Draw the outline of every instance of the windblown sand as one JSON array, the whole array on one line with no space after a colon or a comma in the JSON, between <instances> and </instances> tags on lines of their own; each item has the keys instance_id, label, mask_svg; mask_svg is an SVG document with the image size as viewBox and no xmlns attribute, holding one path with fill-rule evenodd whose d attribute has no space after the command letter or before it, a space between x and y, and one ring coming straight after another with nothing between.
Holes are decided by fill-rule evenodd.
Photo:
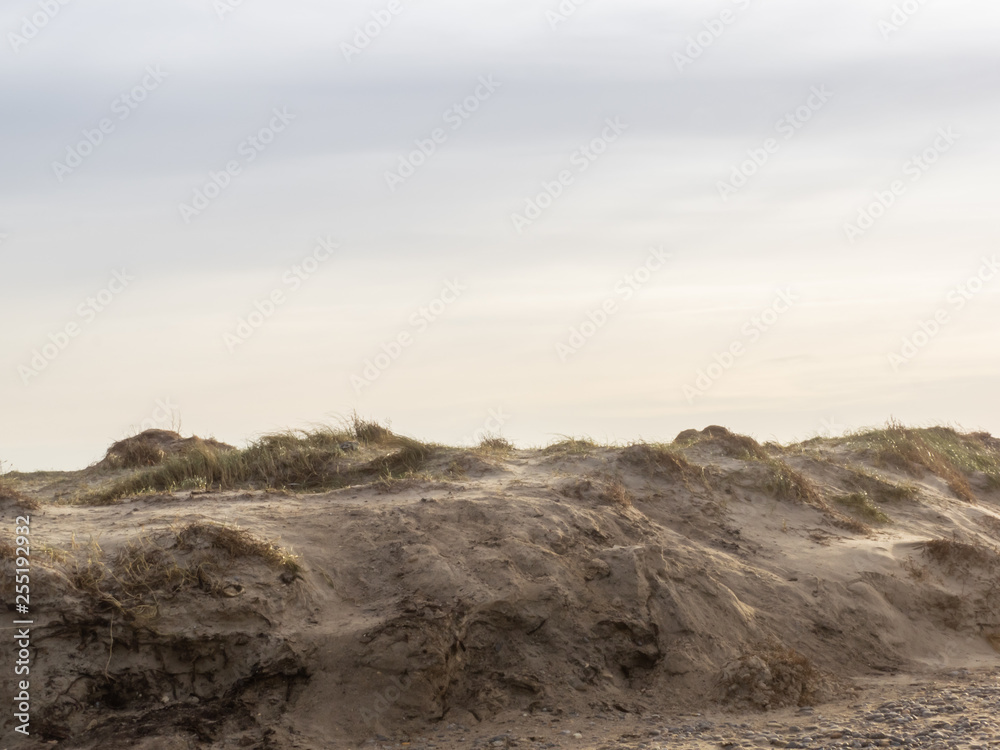
<instances>
[{"instance_id":1,"label":"windblown sand","mask_svg":"<svg viewBox=\"0 0 1000 750\"><path fill-rule=\"evenodd\" d=\"M1000 664L1000 493L984 476L968 475L975 502L957 498L945 479L874 466L869 458L831 440L737 457L725 432L699 433L677 446L678 463L647 447L611 448L572 443L549 449L489 453L440 448L418 476L312 494L258 490L177 492L134 497L100 508L58 503L85 485L106 481L108 469L20 476L21 490L43 503L31 512L33 579L32 739L21 739L5 711L0 746L79 748L324 748L413 741L444 731L435 747L468 747L468 734L558 736L557 717L601 717L589 738L561 737L570 747L595 747L604 722L696 713L748 715L847 700L855 687L894 675L990 668ZM833 501L866 483L885 518ZM219 528L245 531L271 550L225 548ZM13 561L3 559L2 598L13 602ZM0 671L0 695L14 694L13 669ZM5 540L22 508L3 505ZM377 448L364 447L351 459L360 461ZM893 487L909 488L910 497L894 497Z\"/></svg>"}]
</instances>

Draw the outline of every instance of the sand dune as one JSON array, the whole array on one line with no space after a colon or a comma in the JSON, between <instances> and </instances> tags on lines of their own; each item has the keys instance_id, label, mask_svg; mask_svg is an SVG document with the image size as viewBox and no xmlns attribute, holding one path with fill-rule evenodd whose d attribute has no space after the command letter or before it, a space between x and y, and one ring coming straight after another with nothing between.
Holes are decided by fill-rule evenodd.
<instances>
[{"instance_id":1,"label":"sand dune","mask_svg":"<svg viewBox=\"0 0 1000 750\"><path fill-rule=\"evenodd\" d=\"M22 743L5 716L5 747L33 747L36 740L73 748L340 747L373 739L403 742L458 724L486 737L560 716L644 716L696 711L760 712L837 700L874 676L1000 665L1000 446L989 435L890 427L844 438L764 446L719 427L684 432L670 445L601 446L575 439L542 449L514 449L498 439L471 450L429 446L362 424L351 431L268 437L244 450L162 434L116 444L106 460L82 472L7 475L2 479L4 602L14 602L13 518L30 514L32 550L32 738ZM0 673L3 696L16 692L11 669Z\"/></svg>"}]
</instances>

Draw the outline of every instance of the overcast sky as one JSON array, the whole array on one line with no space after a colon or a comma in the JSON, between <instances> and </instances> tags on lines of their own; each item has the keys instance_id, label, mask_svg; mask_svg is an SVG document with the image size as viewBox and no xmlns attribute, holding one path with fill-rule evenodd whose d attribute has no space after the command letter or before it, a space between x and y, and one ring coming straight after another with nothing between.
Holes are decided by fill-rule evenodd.
<instances>
[{"instance_id":1,"label":"overcast sky","mask_svg":"<svg viewBox=\"0 0 1000 750\"><path fill-rule=\"evenodd\" d=\"M129 4L100 0L11 0L0 11L0 263L0 395L0 457L4 469L80 468L100 458L109 443L146 426L171 427L240 444L264 432L326 422L356 410L421 439L458 444L490 428L525 446L575 434L602 440L671 439L682 429L718 423L763 439L790 440L882 423L892 415L911 424L945 423L1000 432L996 176L1000 171L1000 5L984 0L797 0L649 1L405 0L349 3L183 0Z\"/></svg>"}]
</instances>

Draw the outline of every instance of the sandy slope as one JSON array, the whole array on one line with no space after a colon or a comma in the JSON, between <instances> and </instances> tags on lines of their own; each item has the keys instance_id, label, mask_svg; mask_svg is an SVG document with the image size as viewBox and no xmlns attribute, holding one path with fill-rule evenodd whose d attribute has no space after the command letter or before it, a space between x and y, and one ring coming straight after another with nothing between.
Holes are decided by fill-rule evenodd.
<instances>
[{"instance_id":1,"label":"sandy slope","mask_svg":"<svg viewBox=\"0 0 1000 750\"><path fill-rule=\"evenodd\" d=\"M872 527L826 500L851 490L868 459L832 442L772 452L817 490L816 498L775 488L767 463L734 457L725 440L701 439L682 449L690 466L659 465L641 450L574 446L490 456L442 449L426 468L426 477L311 494L251 490L146 496L99 508L47 503L32 512L34 653L32 684L34 738L68 748L339 747L379 736L406 740L454 723L480 729L548 724L552 716L611 714L637 717L692 710L757 710L818 703L847 695L853 680L879 674L990 666L1000 663L1000 494L980 477L969 476L976 503L958 499L941 478L877 469L884 482L914 485L917 496L880 503L892 522ZM195 575L183 585L151 581L126 608L101 602L95 591L112 590L114 581L85 585L130 542ZM303 569L295 574L255 555L221 556L212 546L204 522L232 524L294 551ZM97 476L44 474L20 478L29 493L48 501ZM1 747L34 747L20 741L6 712ZM13 601L12 561L4 560L3 601ZM0 695L13 695L12 669L0 671ZM5 538L17 507L3 507Z\"/></svg>"}]
</instances>

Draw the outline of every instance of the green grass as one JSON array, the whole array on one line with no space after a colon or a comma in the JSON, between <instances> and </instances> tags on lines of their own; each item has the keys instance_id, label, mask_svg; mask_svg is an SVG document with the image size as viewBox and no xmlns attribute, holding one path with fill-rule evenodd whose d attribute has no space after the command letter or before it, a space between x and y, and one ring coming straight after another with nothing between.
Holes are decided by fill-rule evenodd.
<instances>
[{"instance_id":1,"label":"green grass","mask_svg":"<svg viewBox=\"0 0 1000 750\"><path fill-rule=\"evenodd\" d=\"M867 493L862 491L833 497L833 501L866 521L873 523L886 524L891 522L891 518L875 503Z\"/></svg>"},{"instance_id":2,"label":"green grass","mask_svg":"<svg viewBox=\"0 0 1000 750\"><path fill-rule=\"evenodd\" d=\"M869 495L881 502L895 502L914 499L919 493L918 487L911 483L900 483L890 479L874 471L861 467L843 466L850 474L849 484L855 490Z\"/></svg>"},{"instance_id":3,"label":"green grass","mask_svg":"<svg viewBox=\"0 0 1000 750\"><path fill-rule=\"evenodd\" d=\"M819 506L823 505L823 501L814 485L806 477L783 461L769 456L765 459L758 460L767 468L768 477L763 488L780 499L799 501L810 505Z\"/></svg>"},{"instance_id":4,"label":"green grass","mask_svg":"<svg viewBox=\"0 0 1000 750\"><path fill-rule=\"evenodd\" d=\"M87 505L112 504L128 496L185 489L209 488L219 490L250 487L275 489L314 490L338 488L366 480L392 480L417 471L432 453L435 448L404 437L395 435L384 428L374 429L371 423L356 421L350 432L328 428L282 433L264 436L243 450L218 450L207 444L197 444L183 454L167 458L162 464L116 480L104 487L77 498L76 502ZM367 461L354 459L357 453L345 454L339 445L349 440L355 440L384 451Z\"/></svg>"},{"instance_id":5,"label":"green grass","mask_svg":"<svg viewBox=\"0 0 1000 750\"><path fill-rule=\"evenodd\" d=\"M956 496L968 502L974 502L976 498L968 482L967 474L974 471L983 472L991 486L1000 488L1000 451L990 436L983 433L963 434L949 427L907 428L891 420L885 428L858 432L841 439L848 444L859 447L871 454L878 466L897 468L918 477L925 470L943 479Z\"/></svg>"},{"instance_id":6,"label":"green grass","mask_svg":"<svg viewBox=\"0 0 1000 750\"><path fill-rule=\"evenodd\" d=\"M563 437L565 438L542 449L542 453L546 455L583 455L591 452L599 447L594 441L586 437L577 438L569 437Z\"/></svg>"}]
</instances>

